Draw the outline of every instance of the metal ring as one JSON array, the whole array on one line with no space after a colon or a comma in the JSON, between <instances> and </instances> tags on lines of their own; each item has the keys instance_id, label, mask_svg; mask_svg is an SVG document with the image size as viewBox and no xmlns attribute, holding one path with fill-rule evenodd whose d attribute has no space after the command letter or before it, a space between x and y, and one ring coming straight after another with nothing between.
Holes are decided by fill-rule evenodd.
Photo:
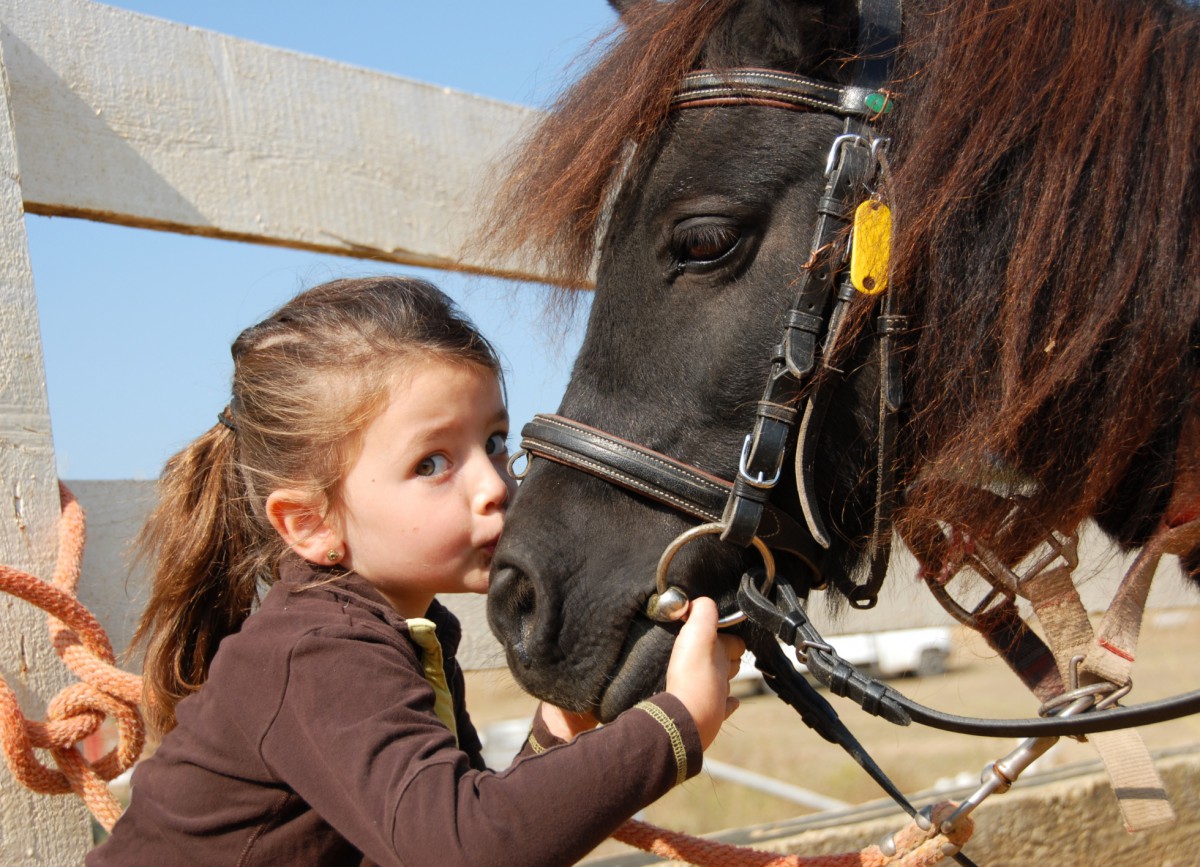
<instances>
[{"instance_id":1,"label":"metal ring","mask_svg":"<svg viewBox=\"0 0 1200 867\"><path fill-rule=\"evenodd\" d=\"M1044 702L1038 709L1038 714L1043 717L1054 715L1058 709L1084 698L1090 699L1088 707L1094 707L1095 703L1105 697L1114 690L1113 685L1104 682L1074 689L1053 697Z\"/></svg>"},{"instance_id":2,"label":"metal ring","mask_svg":"<svg viewBox=\"0 0 1200 867\"><path fill-rule=\"evenodd\" d=\"M656 589L658 594L665 594L668 588L667 579L667 570L675 555L688 543L702 536L724 533L726 526L723 522L715 522L697 526L682 533L669 544L661 555L656 572ZM771 590L775 576L775 564L773 556L767 545L757 535L751 538L751 544L757 549L763 559L766 575L761 591L764 595ZM747 617L739 608L718 619L718 627L730 626L740 622Z\"/></svg>"},{"instance_id":3,"label":"metal ring","mask_svg":"<svg viewBox=\"0 0 1200 867\"><path fill-rule=\"evenodd\" d=\"M510 477L518 481L523 480L529 471L532 461L532 457L529 451L525 449L518 449L510 458L507 464L507 471ZM527 457L527 462L525 468L518 474L514 469L515 462L522 457Z\"/></svg>"}]
</instances>

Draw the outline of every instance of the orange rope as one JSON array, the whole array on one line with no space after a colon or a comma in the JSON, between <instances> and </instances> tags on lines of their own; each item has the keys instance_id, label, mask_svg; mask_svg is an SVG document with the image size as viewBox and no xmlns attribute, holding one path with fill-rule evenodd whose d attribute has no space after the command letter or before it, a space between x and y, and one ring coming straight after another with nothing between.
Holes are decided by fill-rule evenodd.
<instances>
[{"instance_id":1,"label":"orange rope","mask_svg":"<svg viewBox=\"0 0 1200 867\"><path fill-rule=\"evenodd\" d=\"M936 830L957 806L947 801L933 807L931 828L924 830L912 822L892 836L896 851L889 856L876 844L857 852L812 856L784 855L746 848L669 831L635 820L628 821L613 834L614 839L666 859L704 867L931 867L962 848L974 829L969 816L958 822L954 830L947 835Z\"/></svg>"},{"instance_id":2,"label":"orange rope","mask_svg":"<svg viewBox=\"0 0 1200 867\"><path fill-rule=\"evenodd\" d=\"M56 653L81 682L66 687L48 703L45 722L30 721L23 715L13 689L0 677L0 746L15 778L29 789L42 794L78 793L101 825L110 831L122 810L105 783L134 765L144 745L145 732L138 706L141 696L141 678L117 668L111 644L99 622L76 598L86 532L84 511L69 490L60 483L61 511L58 558L51 583L11 567L0 565L0 589L48 612L49 633ZM119 729L118 746L93 764L84 759L75 745L94 732L111 715ZM57 771L39 761L33 749L48 750L57 766Z\"/></svg>"}]
</instances>

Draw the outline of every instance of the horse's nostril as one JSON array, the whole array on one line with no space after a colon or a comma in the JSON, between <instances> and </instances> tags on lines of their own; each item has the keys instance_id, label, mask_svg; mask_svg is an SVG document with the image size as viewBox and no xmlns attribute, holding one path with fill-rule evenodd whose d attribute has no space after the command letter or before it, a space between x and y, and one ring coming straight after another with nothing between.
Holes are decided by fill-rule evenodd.
<instances>
[{"instance_id":1,"label":"horse's nostril","mask_svg":"<svg viewBox=\"0 0 1200 867\"><path fill-rule=\"evenodd\" d=\"M493 617L501 617L506 628L513 621L532 615L536 608L537 594L532 580L518 567L506 566L496 570L492 576L489 589L489 603Z\"/></svg>"},{"instance_id":2,"label":"horse's nostril","mask_svg":"<svg viewBox=\"0 0 1200 867\"><path fill-rule=\"evenodd\" d=\"M521 570L515 567L502 567L494 571L489 587L488 610L492 629L504 645L524 664L530 664L529 645L536 621L537 603L537 593L532 580Z\"/></svg>"}]
</instances>

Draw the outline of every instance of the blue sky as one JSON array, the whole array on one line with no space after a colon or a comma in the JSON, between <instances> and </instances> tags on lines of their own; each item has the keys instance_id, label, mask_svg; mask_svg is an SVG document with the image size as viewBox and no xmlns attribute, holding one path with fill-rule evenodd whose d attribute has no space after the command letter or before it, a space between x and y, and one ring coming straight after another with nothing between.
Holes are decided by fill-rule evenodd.
<instances>
[{"instance_id":1,"label":"blue sky","mask_svg":"<svg viewBox=\"0 0 1200 867\"><path fill-rule=\"evenodd\" d=\"M563 334L543 318L544 292L537 286L252 245L119 227L72 219L29 216L27 224L44 351L51 418L59 475L65 479L154 479L169 456L209 426L228 399L230 343L237 333L307 286L336 277L380 272L416 274L433 280L455 298L499 348L507 364L514 447L519 427L534 413L556 408L579 340L582 322ZM579 67L571 62L616 21L605 0L526 0L505 4L480 0L356 1L334 11L328 1L266 2L259 0L131 0L111 5L271 45L525 105L545 106Z\"/></svg>"}]
</instances>

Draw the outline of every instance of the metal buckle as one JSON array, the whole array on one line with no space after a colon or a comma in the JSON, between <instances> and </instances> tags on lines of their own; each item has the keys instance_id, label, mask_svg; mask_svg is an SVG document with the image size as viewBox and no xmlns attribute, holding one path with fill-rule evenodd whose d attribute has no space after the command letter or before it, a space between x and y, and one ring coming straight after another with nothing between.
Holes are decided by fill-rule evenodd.
<instances>
[{"instance_id":1,"label":"metal buckle","mask_svg":"<svg viewBox=\"0 0 1200 867\"><path fill-rule=\"evenodd\" d=\"M952 831L956 822L968 815L992 794L1006 793L1026 769L1058 742L1059 736L1027 738L1003 758L986 766L981 774L981 784L938 828L945 833ZM1081 713L1102 711L1112 706L1132 689L1132 681L1122 685L1102 682L1081 687L1078 682L1078 666L1085 657L1077 655L1070 660L1069 673L1071 689L1043 704L1038 715L1065 718L1075 716Z\"/></svg>"},{"instance_id":2,"label":"metal buckle","mask_svg":"<svg viewBox=\"0 0 1200 867\"><path fill-rule=\"evenodd\" d=\"M757 473L757 479L751 476L747 467L748 458L753 435L747 434L745 438L743 447L739 461L739 476L747 483L754 487L761 489L771 489L777 484L781 477L782 469L782 459L777 465L774 476L770 481L766 481L763 472Z\"/></svg>"},{"instance_id":3,"label":"metal buckle","mask_svg":"<svg viewBox=\"0 0 1200 867\"><path fill-rule=\"evenodd\" d=\"M1063 564L1072 572L1078 567L1078 537L1076 533L1064 534L1054 530L1047 530L1044 536L1050 550L1027 567L1019 574L1005 565L985 546L975 543L973 553L966 558L972 561L972 567L994 586L1004 584L1009 595L1028 598L1023 591L1023 585L1040 575L1052 566L1061 558Z\"/></svg>"},{"instance_id":4,"label":"metal buckle","mask_svg":"<svg viewBox=\"0 0 1200 867\"><path fill-rule=\"evenodd\" d=\"M980 616L1001 599L1028 598L1023 591L1024 585L1060 561L1073 572L1078 566L1078 536L1074 532L1066 534L1050 529L1044 536L1050 549L1018 574L1003 563L987 548L968 536L951 529L946 532L960 536L965 545L960 558L945 567L948 578L941 575L930 576L925 583L947 612L962 624L978 629ZM948 585L962 574L965 569L975 571L991 588L970 610L950 595Z\"/></svg>"},{"instance_id":5,"label":"metal buckle","mask_svg":"<svg viewBox=\"0 0 1200 867\"><path fill-rule=\"evenodd\" d=\"M830 177L836 168L842 147L849 144L865 147L870 151L870 158L873 163L880 161L880 152L890 143L890 138L873 136L869 138L859 133L843 133L834 138L827 156L825 171L825 178Z\"/></svg>"}]
</instances>

